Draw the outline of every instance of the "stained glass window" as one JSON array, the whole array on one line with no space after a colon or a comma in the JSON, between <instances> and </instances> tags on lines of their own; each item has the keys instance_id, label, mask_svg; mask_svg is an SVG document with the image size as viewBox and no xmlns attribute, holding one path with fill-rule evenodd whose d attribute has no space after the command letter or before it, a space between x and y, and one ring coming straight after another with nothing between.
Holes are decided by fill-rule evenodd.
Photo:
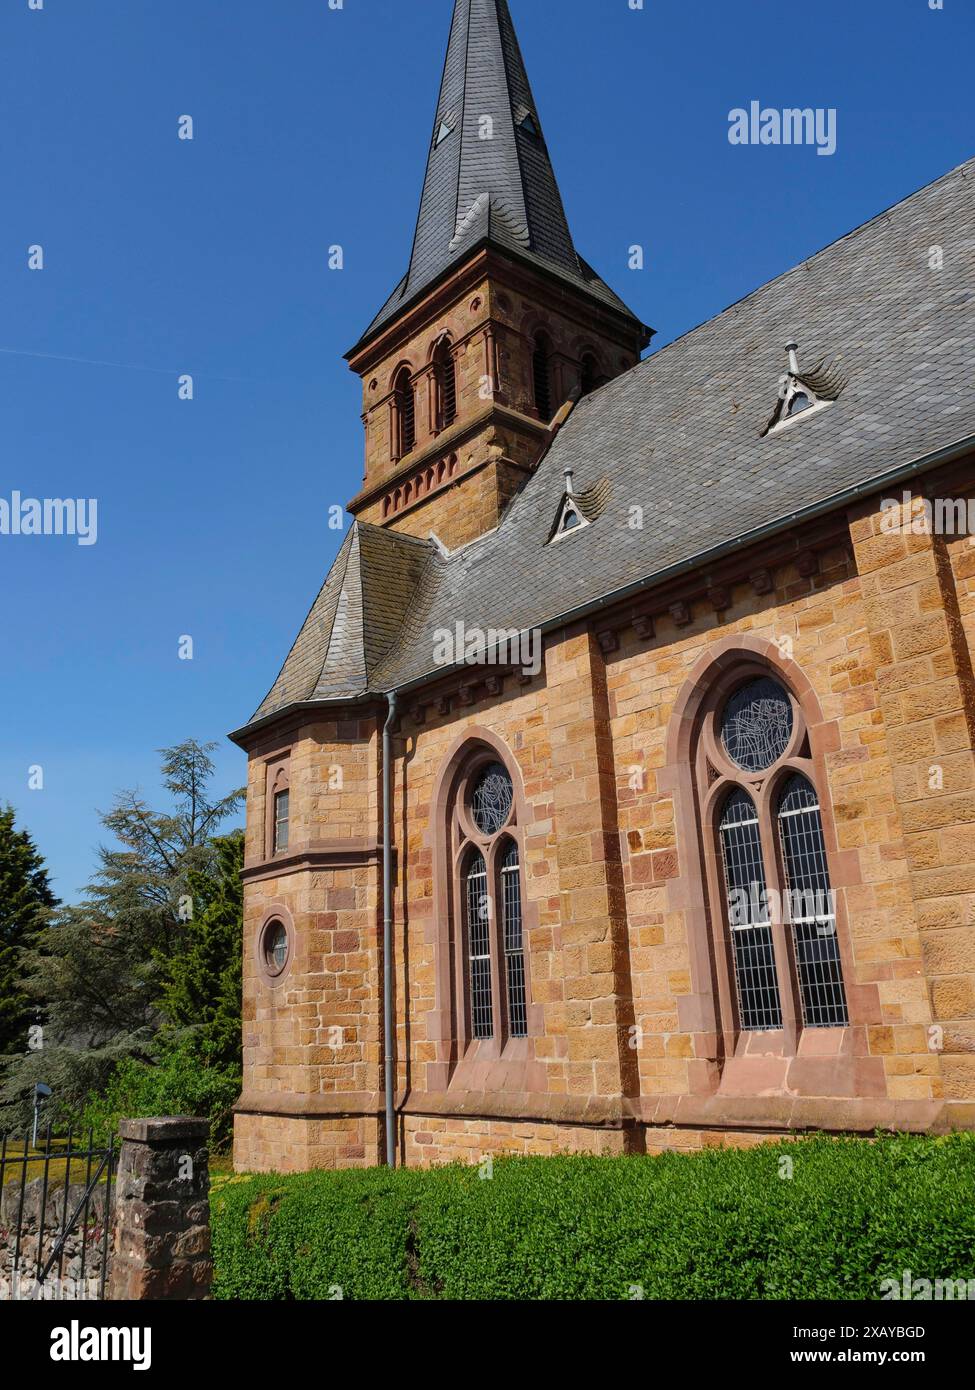
<instances>
[{"instance_id":1,"label":"stained glass window","mask_svg":"<svg viewBox=\"0 0 975 1390\"><path fill-rule=\"evenodd\" d=\"M744 1031L782 1028L782 1014L757 813L750 797L742 789L735 789L726 803L720 826L720 836L728 900L728 917L731 930L741 1026Z\"/></svg>"},{"instance_id":2,"label":"stained glass window","mask_svg":"<svg viewBox=\"0 0 975 1390\"><path fill-rule=\"evenodd\" d=\"M527 1008L519 859L517 847L512 841L504 851L501 873L501 887L509 1028L512 1037L527 1036Z\"/></svg>"},{"instance_id":3,"label":"stained glass window","mask_svg":"<svg viewBox=\"0 0 975 1390\"><path fill-rule=\"evenodd\" d=\"M486 765L475 783L471 800L471 815L478 830L485 835L493 835L502 829L509 819L513 800L513 789L510 776L502 764L497 762Z\"/></svg>"},{"instance_id":4,"label":"stained glass window","mask_svg":"<svg viewBox=\"0 0 975 1390\"><path fill-rule=\"evenodd\" d=\"M745 770L756 772L769 768L785 753L792 735L793 715L791 700L782 686L770 678L765 677L749 682L732 695L725 707L721 722L721 737L725 750L732 761Z\"/></svg>"},{"instance_id":5,"label":"stained glass window","mask_svg":"<svg viewBox=\"0 0 975 1390\"><path fill-rule=\"evenodd\" d=\"M779 801L778 822L789 895L789 914L792 924L804 1022L807 1027L845 1027L849 1021L836 926L835 908L828 869L820 808L814 788L805 777L797 773L787 781Z\"/></svg>"},{"instance_id":6,"label":"stained glass window","mask_svg":"<svg viewBox=\"0 0 975 1390\"><path fill-rule=\"evenodd\" d=\"M474 1039L490 1039L493 1035L493 1013L490 938L490 913L485 860L479 851L474 851L469 861L466 877L466 904L471 1028Z\"/></svg>"}]
</instances>

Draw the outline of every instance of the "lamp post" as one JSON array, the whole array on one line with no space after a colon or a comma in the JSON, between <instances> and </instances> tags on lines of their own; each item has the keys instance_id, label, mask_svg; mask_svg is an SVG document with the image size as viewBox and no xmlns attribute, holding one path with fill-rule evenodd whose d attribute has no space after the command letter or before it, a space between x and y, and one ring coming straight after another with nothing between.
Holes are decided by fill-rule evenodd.
<instances>
[{"instance_id":1,"label":"lamp post","mask_svg":"<svg viewBox=\"0 0 975 1390\"><path fill-rule=\"evenodd\" d=\"M34 1088L33 1132L32 1137L32 1148L36 1148L41 1101L52 1095L52 1089L44 1083L38 1082Z\"/></svg>"}]
</instances>

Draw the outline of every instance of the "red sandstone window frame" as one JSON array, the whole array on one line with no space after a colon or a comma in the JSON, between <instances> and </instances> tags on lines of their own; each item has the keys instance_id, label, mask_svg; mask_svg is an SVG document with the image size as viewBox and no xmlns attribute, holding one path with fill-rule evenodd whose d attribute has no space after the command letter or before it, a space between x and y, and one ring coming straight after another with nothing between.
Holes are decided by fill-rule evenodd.
<instances>
[{"instance_id":1,"label":"red sandstone window frame","mask_svg":"<svg viewBox=\"0 0 975 1390\"><path fill-rule=\"evenodd\" d=\"M871 1054L869 1026L885 1022L877 980L856 976L846 895L867 883L860 846L839 844L829 792L829 759L852 744L839 708L825 712L816 691L802 667L778 643L757 634L733 633L711 640L691 668L669 713L663 764L655 771L655 795L672 798L678 856L677 872L666 884L666 905L685 923L689 988L675 998L678 1028L689 1038L693 1057L688 1081L694 1096L732 1098L733 1107L781 1106L783 1097L818 1103L822 1098L881 1097L887 1094L883 1058ZM799 705L807 732L832 887L836 892L836 930L849 1010L848 1028L816 1028L787 1036L785 1032L736 1033L727 969L716 946L723 932L723 881L716 876L716 848L705 833L696 760L701 726L708 711L722 704L725 691L752 676L769 676L782 683Z\"/></svg>"},{"instance_id":2,"label":"red sandstone window frame","mask_svg":"<svg viewBox=\"0 0 975 1390\"><path fill-rule=\"evenodd\" d=\"M289 853L292 843L289 805L289 845L278 849L276 842L276 798L281 792L290 791L290 750L284 754L278 754L266 764L265 781L264 859L269 860L281 857Z\"/></svg>"},{"instance_id":3,"label":"red sandstone window frame","mask_svg":"<svg viewBox=\"0 0 975 1390\"><path fill-rule=\"evenodd\" d=\"M440 773L431 808L431 824L438 827L435 866L435 908L437 920L437 1001L435 1029L444 1043L445 1062L458 1083L489 1089L481 1079L483 1064L511 1064L504 1077L517 1089L528 1089L528 1067L534 1066L535 1040L543 1031L542 1007L532 1001L531 932L537 923L536 906L528 898L524 833L530 818L518 764L502 741L489 730L476 729L463 736L446 759ZM507 1015L503 911L495 909L491 915L491 972L494 1025L492 1038L475 1038L471 1024L465 912L465 871L473 848L484 854L493 902L502 903L501 870L505 849L513 842L518 852L526 1014L526 1034L511 1035ZM486 764L501 763L511 779L513 792L512 810L505 825L492 835L482 835L470 817L470 791Z\"/></svg>"},{"instance_id":4,"label":"red sandstone window frame","mask_svg":"<svg viewBox=\"0 0 975 1390\"><path fill-rule=\"evenodd\" d=\"M254 959L258 976L265 985L274 987L284 982L294 967L296 955L297 939L293 918L287 906L282 903L275 903L268 906L261 918L254 940ZM287 939L287 955L280 969L268 964L266 944L269 931L277 925L283 926Z\"/></svg>"},{"instance_id":5,"label":"red sandstone window frame","mask_svg":"<svg viewBox=\"0 0 975 1390\"><path fill-rule=\"evenodd\" d=\"M394 462L408 455L416 446L416 405L414 376L411 365L403 362L394 372L390 402L391 416L391 457ZM407 409L408 402L413 408Z\"/></svg>"},{"instance_id":6,"label":"red sandstone window frame","mask_svg":"<svg viewBox=\"0 0 975 1390\"><path fill-rule=\"evenodd\" d=\"M456 421L458 413L456 363L453 353L453 345L449 335L444 334L435 342L430 358L433 369L433 404L431 433L435 435L446 429Z\"/></svg>"},{"instance_id":7,"label":"red sandstone window frame","mask_svg":"<svg viewBox=\"0 0 975 1390\"><path fill-rule=\"evenodd\" d=\"M838 874L833 855L835 836L824 771L812 754L805 704L783 672L743 652L740 658L714 673L697 713L692 760L697 816L703 847L703 864L710 921L719 1028L726 1040L727 1056L747 1052L751 1035L742 1026L735 978L734 951L723 864L720 824L724 808L734 788L742 788L752 800L758 820L767 889L782 896L788 887L779 833L778 806L783 787L796 772L805 777L817 794L824 832L826 861L833 890L837 890ZM793 726L786 750L769 768L753 773L739 767L724 750L719 724L728 699L739 687L759 678L772 678L784 689L792 704ZM790 924L778 916L771 926L782 1013L782 1029L763 1030L763 1036L780 1032L783 1054L795 1056L804 1029L794 939ZM843 977L851 1007L850 1021L844 1026L814 1029L815 1033L843 1033L854 1024L850 985L854 977L843 894L837 894L836 931Z\"/></svg>"}]
</instances>

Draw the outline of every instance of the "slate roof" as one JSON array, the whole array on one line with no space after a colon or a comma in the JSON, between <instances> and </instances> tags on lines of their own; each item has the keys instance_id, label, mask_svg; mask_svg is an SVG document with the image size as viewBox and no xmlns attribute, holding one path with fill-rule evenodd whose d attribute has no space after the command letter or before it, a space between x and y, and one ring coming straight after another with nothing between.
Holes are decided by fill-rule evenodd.
<instances>
[{"instance_id":1,"label":"slate roof","mask_svg":"<svg viewBox=\"0 0 975 1390\"><path fill-rule=\"evenodd\" d=\"M410 601L433 548L430 543L356 520L350 530L275 683L253 717L252 723L277 709L302 701L350 699L370 689L378 668L402 628Z\"/></svg>"},{"instance_id":2,"label":"slate roof","mask_svg":"<svg viewBox=\"0 0 975 1390\"><path fill-rule=\"evenodd\" d=\"M353 353L478 246L486 242L580 288L602 303L638 322L632 312L576 252L506 0L456 0L409 269L362 337ZM483 118L493 121L492 138L483 138ZM438 142L437 135L445 125L451 132Z\"/></svg>"},{"instance_id":3,"label":"slate roof","mask_svg":"<svg viewBox=\"0 0 975 1390\"><path fill-rule=\"evenodd\" d=\"M432 633L462 620L468 627L530 629L637 583L700 563L762 527L785 526L807 509L841 504L855 487L869 488L897 469L975 436L975 165L972 159L658 352L578 403L534 474L510 504L498 528L448 556L438 545L355 524L278 679L254 719L295 701L396 688L436 673ZM786 363L783 344L798 337L800 366L826 358L840 363L846 383L836 402L762 438ZM555 545L546 545L563 492L566 467L581 492L608 475L613 484L604 510L591 524ZM943 247L943 269L929 268L930 247ZM644 507L644 528L628 526L632 506Z\"/></svg>"}]
</instances>

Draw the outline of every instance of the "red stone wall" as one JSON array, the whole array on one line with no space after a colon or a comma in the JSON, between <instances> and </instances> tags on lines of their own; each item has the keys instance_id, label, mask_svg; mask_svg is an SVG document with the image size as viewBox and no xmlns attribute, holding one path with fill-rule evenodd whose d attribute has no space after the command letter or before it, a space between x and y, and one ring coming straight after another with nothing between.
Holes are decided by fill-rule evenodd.
<instances>
[{"instance_id":1,"label":"red stone wall","mask_svg":"<svg viewBox=\"0 0 975 1390\"><path fill-rule=\"evenodd\" d=\"M496 1152L659 1150L816 1129L872 1131L877 1125L921 1129L975 1124L975 815L971 680L972 568L968 543L882 533L876 502L758 556L742 556L721 583L700 575L632 610L551 635L542 674L527 682L517 673L471 673L469 691L458 684L411 697L396 739L394 836L397 847L396 956L398 1136L408 1163L429 1163ZM755 1034L722 1053L710 994L705 858L689 795L682 741L688 699L732 651L777 671L802 701L809 727L844 952L851 1027L804 1031L793 1053ZM302 870L247 886L246 1092L260 1092L268 1111L239 1118L237 1165L259 1167L375 1161L381 1149L379 859L354 868ZM501 1052L475 1043L457 1055L444 825L451 766L467 745L493 747L515 771L533 1021L528 1039L512 1039ZM308 839L379 837L376 717L343 743L338 724L309 727L294 744L293 814ZM275 900L289 905L300 942L292 979L269 988L251 963L256 928ZM252 761L247 857L257 856L267 745ZM324 796L321 777L341 746L355 773L345 803ZM342 1055L323 1052L322 1029L338 1021L350 1029ZM321 1114L337 1092L346 1094L348 1115Z\"/></svg>"},{"instance_id":2,"label":"red stone wall","mask_svg":"<svg viewBox=\"0 0 975 1390\"><path fill-rule=\"evenodd\" d=\"M486 262L483 275L467 267L351 363L362 376L365 465L363 489L349 506L357 517L423 537L433 532L452 550L496 526L507 503L538 458L550 420L540 421L534 403L532 361L534 332L543 327L551 342L552 416L579 384L582 356L593 352L601 375L609 379L636 363L640 349L635 332L614 315L597 313L586 297L509 264L489 274ZM432 357L437 344L446 336L451 342L456 374L457 415L454 423L438 431ZM416 443L405 457L394 457L393 386L404 364L414 377Z\"/></svg>"}]
</instances>

